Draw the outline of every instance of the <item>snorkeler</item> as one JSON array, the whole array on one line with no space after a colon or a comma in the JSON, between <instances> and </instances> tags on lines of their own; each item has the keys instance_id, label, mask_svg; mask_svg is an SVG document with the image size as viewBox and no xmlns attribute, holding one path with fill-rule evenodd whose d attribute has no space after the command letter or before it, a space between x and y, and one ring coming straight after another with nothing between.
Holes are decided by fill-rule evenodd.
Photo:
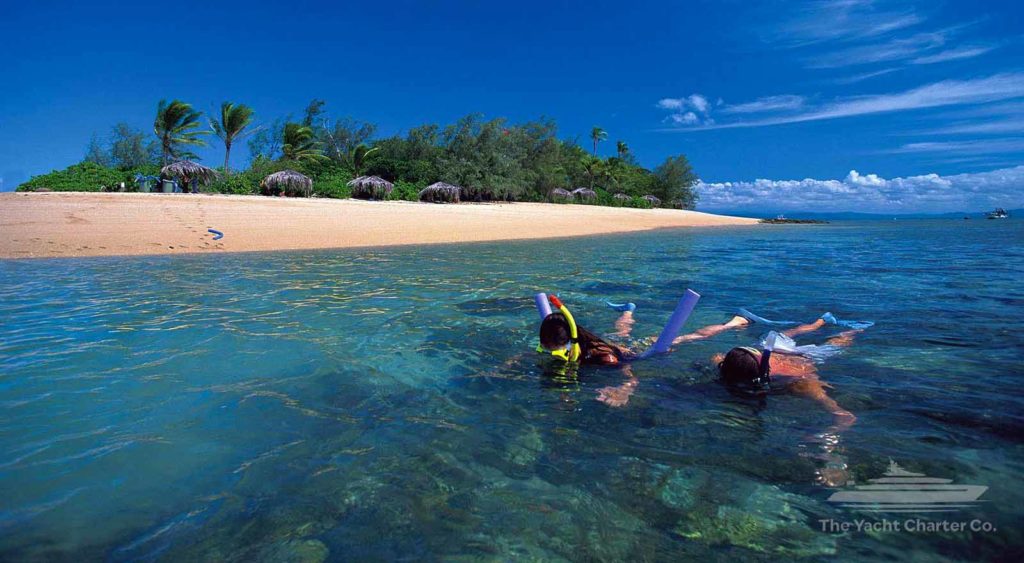
<instances>
[{"instance_id":1,"label":"snorkeler","mask_svg":"<svg viewBox=\"0 0 1024 563\"><path fill-rule=\"evenodd\" d=\"M551 304L558 310L546 316L542 321L540 328L540 347L538 351L547 351L566 361L585 364L611 366L637 358L637 353L625 347L607 342L581 326L577 325L572 315L561 301L555 296L549 296ZM627 336L633 323L633 313L635 306L631 303L617 307L623 311L616 323L617 335Z\"/></svg>"},{"instance_id":2,"label":"snorkeler","mask_svg":"<svg viewBox=\"0 0 1024 563\"><path fill-rule=\"evenodd\" d=\"M555 296L546 296L557 311L546 315L541 322L539 352L547 352L569 363L573 363L606 366L618 366L628 379L620 386L610 386L599 389L597 400L613 407L625 406L637 387L639 382L632 372L629 362L640 357L636 352L624 346L608 342L589 331L577 325L574 318L565 305ZM616 330L615 335L620 338L628 338L634 323L633 313L636 307L633 303L620 304L608 303L609 306L622 313L615 323Z\"/></svg>"},{"instance_id":3,"label":"snorkeler","mask_svg":"<svg viewBox=\"0 0 1024 563\"><path fill-rule=\"evenodd\" d=\"M812 358L825 358L852 344L854 338L863 328L850 329L828 339L824 346L796 346L793 337L813 332L829 324L844 326L870 326L871 323L844 323L827 313L814 322L798 326L778 334L773 332L765 339L766 346L760 348L736 347L723 354L716 354L711 361L717 366L722 382L732 390L748 394L758 395L781 391L793 393L813 399L832 414L836 432L849 428L856 420L854 415L842 407L825 392L826 384L819 379L816 364ZM724 324L706 326L692 333L675 338L674 345L708 338L729 330L742 328L751 324L753 315L736 316Z\"/></svg>"}]
</instances>

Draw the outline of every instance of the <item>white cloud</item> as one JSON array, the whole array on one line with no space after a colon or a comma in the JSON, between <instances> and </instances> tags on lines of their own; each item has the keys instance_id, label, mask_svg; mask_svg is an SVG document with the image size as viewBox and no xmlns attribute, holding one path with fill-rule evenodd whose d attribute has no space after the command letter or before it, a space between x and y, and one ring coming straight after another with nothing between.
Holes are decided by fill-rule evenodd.
<instances>
[{"instance_id":1,"label":"white cloud","mask_svg":"<svg viewBox=\"0 0 1024 563\"><path fill-rule=\"evenodd\" d=\"M851 170L844 180L774 180L762 179L741 182L699 183L697 187L700 197L699 209L745 211L770 210L774 211L907 213L924 212L978 211L999 207L1011 208L1024 207L1024 190L1019 189L1024 182L1024 165L985 172L943 176L933 174L887 179L874 174L863 175Z\"/></svg>"},{"instance_id":2,"label":"white cloud","mask_svg":"<svg viewBox=\"0 0 1024 563\"><path fill-rule=\"evenodd\" d=\"M935 141L910 143L888 152L897 153L954 152L960 154L992 154L1024 152L1024 138L998 138L992 139L953 141Z\"/></svg>"},{"instance_id":3,"label":"white cloud","mask_svg":"<svg viewBox=\"0 0 1024 563\"><path fill-rule=\"evenodd\" d=\"M877 175L875 174L860 175L856 170L851 170L844 181L846 183L858 186L881 186L885 184L885 180Z\"/></svg>"},{"instance_id":4,"label":"white cloud","mask_svg":"<svg viewBox=\"0 0 1024 563\"><path fill-rule=\"evenodd\" d=\"M885 69L879 70L836 79L834 83L841 84L852 84L894 72L899 69L895 68L887 68Z\"/></svg>"},{"instance_id":5,"label":"white cloud","mask_svg":"<svg viewBox=\"0 0 1024 563\"><path fill-rule=\"evenodd\" d=\"M827 41L845 41L862 40L890 33L913 26L924 20L912 10L890 11L878 9L875 2L868 0L836 0L811 2L793 10L794 16L779 26L769 34L771 39L793 47L797 47Z\"/></svg>"},{"instance_id":6,"label":"white cloud","mask_svg":"<svg viewBox=\"0 0 1024 563\"><path fill-rule=\"evenodd\" d=\"M803 106L805 100L802 96L794 95L779 95L760 98L752 102L730 105L719 110L724 113L736 114L749 113L756 113L772 111L789 110L797 109Z\"/></svg>"},{"instance_id":7,"label":"white cloud","mask_svg":"<svg viewBox=\"0 0 1024 563\"><path fill-rule=\"evenodd\" d=\"M670 115L668 119L673 123L683 125L698 123L699 119L695 113L691 112L684 113L674 113Z\"/></svg>"},{"instance_id":8,"label":"white cloud","mask_svg":"<svg viewBox=\"0 0 1024 563\"><path fill-rule=\"evenodd\" d=\"M705 96L695 93L688 96L679 98L663 98L657 102L656 107L667 110L671 112L663 121L677 126L708 125L714 125L714 120L709 117L710 104Z\"/></svg>"},{"instance_id":9,"label":"white cloud","mask_svg":"<svg viewBox=\"0 0 1024 563\"><path fill-rule=\"evenodd\" d=\"M911 37L893 39L883 43L858 46L818 56L810 61L810 67L815 68L835 68L855 65L904 60L918 56L945 44L947 35L943 32L917 33Z\"/></svg>"},{"instance_id":10,"label":"white cloud","mask_svg":"<svg viewBox=\"0 0 1024 563\"><path fill-rule=\"evenodd\" d=\"M691 106L702 113L708 113L709 104L706 98L698 94L692 94L688 99Z\"/></svg>"},{"instance_id":11,"label":"white cloud","mask_svg":"<svg viewBox=\"0 0 1024 563\"><path fill-rule=\"evenodd\" d=\"M914 64L931 64L955 60L959 60L976 57L992 51L995 47L987 46L966 46L947 50L931 55L916 58L911 61Z\"/></svg>"},{"instance_id":12,"label":"white cloud","mask_svg":"<svg viewBox=\"0 0 1024 563\"><path fill-rule=\"evenodd\" d=\"M664 98L657 102L656 106L662 109L668 109L672 110L677 109L682 109L685 105L685 100L676 98Z\"/></svg>"},{"instance_id":13,"label":"white cloud","mask_svg":"<svg viewBox=\"0 0 1024 563\"><path fill-rule=\"evenodd\" d=\"M769 126L839 118L955 105L978 104L1024 97L1024 73L1003 73L984 78L965 80L949 80L930 84L898 93L836 98L833 102L810 107L802 112L745 121L736 121L702 125L679 130L702 130Z\"/></svg>"},{"instance_id":14,"label":"white cloud","mask_svg":"<svg viewBox=\"0 0 1024 563\"><path fill-rule=\"evenodd\" d=\"M1024 133L1024 117L1017 117L1002 120L973 123L966 122L953 124L945 127L927 131L928 134L973 134L996 133Z\"/></svg>"}]
</instances>

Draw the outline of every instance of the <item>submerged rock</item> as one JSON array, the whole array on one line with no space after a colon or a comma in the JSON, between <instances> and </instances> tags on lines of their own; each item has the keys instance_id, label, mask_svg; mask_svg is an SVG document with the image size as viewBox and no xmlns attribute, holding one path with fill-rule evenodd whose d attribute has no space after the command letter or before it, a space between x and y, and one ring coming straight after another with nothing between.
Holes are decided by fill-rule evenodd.
<instances>
[{"instance_id":1,"label":"submerged rock","mask_svg":"<svg viewBox=\"0 0 1024 563\"><path fill-rule=\"evenodd\" d=\"M544 443L542 437L535 427L531 426L528 430L520 434L509 443L504 454L504 459L513 464L519 466L531 465L536 462L537 458L544 448Z\"/></svg>"},{"instance_id":2,"label":"submerged rock","mask_svg":"<svg viewBox=\"0 0 1024 563\"><path fill-rule=\"evenodd\" d=\"M809 557L835 555L836 545L834 537L814 529L808 523L808 516L797 507L806 507L814 501L788 493L772 485L754 484L748 487L740 486L735 489L747 495L734 504L717 504L710 503L699 505L679 522L674 531L680 536L711 545L730 545L764 553L793 557Z\"/></svg>"},{"instance_id":3,"label":"submerged rock","mask_svg":"<svg viewBox=\"0 0 1024 563\"><path fill-rule=\"evenodd\" d=\"M321 563L328 558L329 550L322 541L311 539L292 540L270 544L260 551L254 559L259 562L290 563Z\"/></svg>"}]
</instances>

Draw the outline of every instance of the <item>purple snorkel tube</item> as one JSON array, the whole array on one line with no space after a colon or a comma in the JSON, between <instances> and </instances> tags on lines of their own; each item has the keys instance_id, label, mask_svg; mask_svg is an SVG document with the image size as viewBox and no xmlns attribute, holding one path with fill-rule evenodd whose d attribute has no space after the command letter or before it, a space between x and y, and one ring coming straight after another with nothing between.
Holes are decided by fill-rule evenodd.
<instances>
[{"instance_id":1,"label":"purple snorkel tube","mask_svg":"<svg viewBox=\"0 0 1024 563\"><path fill-rule=\"evenodd\" d=\"M535 296L535 303L539 313L542 320L552 313L552 312L546 293L537 293Z\"/></svg>"}]
</instances>

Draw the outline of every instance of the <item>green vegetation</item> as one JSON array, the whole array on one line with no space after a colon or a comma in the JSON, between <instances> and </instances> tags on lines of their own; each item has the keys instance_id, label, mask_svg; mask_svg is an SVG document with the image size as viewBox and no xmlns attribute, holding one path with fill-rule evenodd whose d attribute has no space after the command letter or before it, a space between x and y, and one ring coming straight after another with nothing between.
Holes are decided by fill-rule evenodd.
<instances>
[{"instance_id":1,"label":"green vegetation","mask_svg":"<svg viewBox=\"0 0 1024 563\"><path fill-rule=\"evenodd\" d=\"M248 106L225 101L221 106L221 115L219 120L210 120L210 124L215 134L221 139L225 146L225 157L223 169L225 173L229 172L230 151L235 140L242 138L252 132L245 130L252 124L253 110Z\"/></svg>"},{"instance_id":2,"label":"green vegetation","mask_svg":"<svg viewBox=\"0 0 1024 563\"><path fill-rule=\"evenodd\" d=\"M593 127L591 133L591 138L593 142L593 153L596 157L597 151L597 147L599 142L607 139L607 132L602 129L598 127Z\"/></svg>"},{"instance_id":3,"label":"green vegetation","mask_svg":"<svg viewBox=\"0 0 1024 563\"><path fill-rule=\"evenodd\" d=\"M136 171L128 171L111 168L92 162L83 162L72 166L60 171L54 171L48 174L36 176L18 187L18 191L35 191L39 190L60 191L98 191L116 186L123 182L129 185L133 183Z\"/></svg>"},{"instance_id":4,"label":"green vegetation","mask_svg":"<svg viewBox=\"0 0 1024 563\"><path fill-rule=\"evenodd\" d=\"M182 159L193 159L197 156L188 150L188 146L205 146L207 142L200 137L210 132L203 130L196 130L200 125L201 112L194 110L191 105L179 100L174 100L168 104L165 100L161 100L158 105L157 114L154 124L154 132L159 139L162 153L162 163L167 164L173 160Z\"/></svg>"},{"instance_id":5,"label":"green vegetation","mask_svg":"<svg viewBox=\"0 0 1024 563\"><path fill-rule=\"evenodd\" d=\"M347 183L356 176L378 176L396 185L387 198L417 201L420 190L438 181L462 187L461 201L552 201L614 206L694 208L697 197L694 188L698 178L684 155L669 157L652 171L640 166L626 142L616 140L614 157L602 158L597 155L598 144L609 136L600 126L589 131L594 153L587 152L576 140L560 139L554 120L543 119L514 124L503 118L485 120L480 114L470 114L449 125L425 124L401 134L378 138L376 125L349 118L326 118L324 100L314 100L301 112L301 119L286 115L258 128L254 124L254 111L246 105L224 101L218 119L208 119L212 131L200 129L202 114L186 102L160 101L154 126L155 140L124 124L116 125L107 144L95 136L88 147L84 164L35 178L19 187L19 191L38 188L96 190L130 180L135 174L156 175L156 163L196 157L189 149L206 144L202 136L214 132L225 144L224 172L228 171L231 148L246 136L252 158L248 167L231 174L224 173L203 190L234 194L258 194L260 181L269 174L290 168L313 179L314 196L341 198L352 196ZM589 196L558 197L556 190L572 191L582 187L595 191ZM89 163L88 174L81 167Z\"/></svg>"}]
</instances>

